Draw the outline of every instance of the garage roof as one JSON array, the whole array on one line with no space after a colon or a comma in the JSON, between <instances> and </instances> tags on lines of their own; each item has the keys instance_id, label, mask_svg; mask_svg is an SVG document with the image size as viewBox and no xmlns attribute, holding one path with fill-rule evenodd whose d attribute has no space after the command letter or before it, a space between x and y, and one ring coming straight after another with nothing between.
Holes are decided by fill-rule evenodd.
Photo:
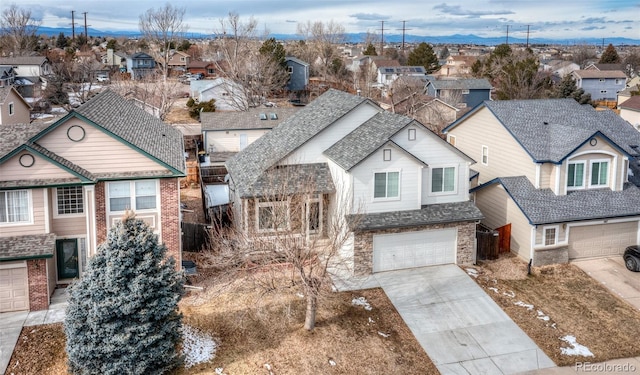
<instances>
[{"instance_id":1,"label":"garage roof","mask_svg":"<svg viewBox=\"0 0 640 375\"><path fill-rule=\"evenodd\" d=\"M55 242L56 238L55 234L42 234L40 235L31 235L4 237L0 237L0 261L9 261L44 258L52 258L55 248Z\"/></svg>"}]
</instances>

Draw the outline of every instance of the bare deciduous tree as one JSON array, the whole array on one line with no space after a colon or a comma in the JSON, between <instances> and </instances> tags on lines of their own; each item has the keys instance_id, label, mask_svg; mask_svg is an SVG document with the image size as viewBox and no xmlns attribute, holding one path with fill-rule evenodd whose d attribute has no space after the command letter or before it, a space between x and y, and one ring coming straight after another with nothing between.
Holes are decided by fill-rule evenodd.
<instances>
[{"instance_id":1,"label":"bare deciduous tree","mask_svg":"<svg viewBox=\"0 0 640 375\"><path fill-rule=\"evenodd\" d=\"M2 44L2 49L12 53L16 56L28 54L33 51L37 45L37 38L36 34L41 22L32 18L32 14L30 10L21 8L14 3L2 12L0 21Z\"/></svg>"},{"instance_id":2,"label":"bare deciduous tree","mask_svg":"<svg viewBox=\"0 0 640 375\"><path fill-rule=\"evenodd\" d=\"M114 75L111 80L110 88L125 98L133 100L137 106L158 117L164 121L176 99L184 92L183 85L177 81L169 82L164 82L154 79L153 75L146 76L139 80L131 80L119 75Z\"/></svg>"},{"instance_id":3,"label":"bare deciduous tree","mask_svg":"<svg viewBox=\"0 0 640 375\"><path fill-rule=\"evenodd\" d=\"M329 19L326 23L321 21L298 23L297 28L297 34L301 36L309 47L314 51L314 60L310 61L316 68L317 73L327 80L331 75L331 66L335 58L341 58L340 54L337 48L338 45L344 43L345 39L345 30L344 26Z\"/></svg>"}]
</instances>

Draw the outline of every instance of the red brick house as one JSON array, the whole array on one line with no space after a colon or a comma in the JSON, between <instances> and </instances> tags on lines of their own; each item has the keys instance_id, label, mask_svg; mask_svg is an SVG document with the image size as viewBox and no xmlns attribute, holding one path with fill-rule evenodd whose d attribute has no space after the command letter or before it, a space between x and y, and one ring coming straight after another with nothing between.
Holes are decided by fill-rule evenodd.
<instances>
[{"instance_id":1,"label":"red brick house","mask_svg":"<svg viewBox=\"0 0 640 375\"><path fill-rule=\"evenodd\" d=\"M183 139L181 133L111 91L105 91L53 124L16 124L0 127L0 209L0 312L47 309L50 297L57 285L67 284L81 276L90 257L96 253L99 244L105 240L110 227L120 219L126 210L133 210L137 217L147 222L167 247L169 255L181 262L181 247L179 213L179 178L184 176Z\"/></svg>"}]
</instances>

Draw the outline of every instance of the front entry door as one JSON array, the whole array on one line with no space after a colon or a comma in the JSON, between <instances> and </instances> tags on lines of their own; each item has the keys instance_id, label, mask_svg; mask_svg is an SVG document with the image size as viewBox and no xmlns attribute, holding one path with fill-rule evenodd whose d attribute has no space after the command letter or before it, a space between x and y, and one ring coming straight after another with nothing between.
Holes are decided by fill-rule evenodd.
<instances>
[{"instance_id":1,"label":"front entry door","mask_svg":"<svg viewBox=\"0 0 640 375\"><path fill-rule=\"evenodd\" d=\"M77 278L79 275L78 250L77 239L62 239L56 241L57 259L58 279L66 279Z\"/></svg>"}]
</instances>

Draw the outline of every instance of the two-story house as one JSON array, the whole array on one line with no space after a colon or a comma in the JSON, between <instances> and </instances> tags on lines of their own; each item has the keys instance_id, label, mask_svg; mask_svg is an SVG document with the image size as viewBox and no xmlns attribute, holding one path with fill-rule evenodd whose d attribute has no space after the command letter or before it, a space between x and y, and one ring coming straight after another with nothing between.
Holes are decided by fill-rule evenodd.
<instances>
[{"instance_id":1,"label":"two-story house","mask_svg":"<svg viewBox=\"0 0 640 375\"><path fill-rule=\"evenodd\" d=\"M572 72L578 88L582 88L585 92L591 94L592 100L596 101L600 100L613 101L617 101L617 93L625 89L627 78L624 72L613 70L602 70L591 69L587 70L577 70Z\"/></svg>"},{"instance_id":2,"label":"two-story house","mask_svg":"<svg viewBox=\"0 0 640 375\"><path fill-rule=\"evenodd\" d=\"M8 86L6 87L0 87L0 125L23 124L28 124L30 121L30 112L32 108L29 103L25 100L13 86Z\"/></svg>"},{"instance_id":3,"label":"two-story house","mask_svg":"<svg viewBox=\"0 0 640 375\"><path fill-rule=\"evenodd\" d=\"M310 72L310 65L303 61L294 57L289 56L285 58L287 69L289 75L289 79L287 83L287 90L292 91L301 91L306 89L309 84Z\"/></svg>"},{"instance_id":4,"label":"two-story house","mask_svg":"<svg viewBox=\"0 0 640 375\"><path fill-rule=\"evenodd\" d=\"M385 111L369 99L330 89L230 159L225 163L230 174L229 187L236 227L250 236L270 236L280 231L289 230L304 238L308 236L332 236L332 223L346 221L349 225L348 240L340 251L344 261L357 276L388 270L449 263L472 264L475 254L475 224L483 217L469 197L469 167L474 161L413 119ZM305 213L300 217L291 213L295 205L303 204Z\"/></svg>"},{"instance_id":5,"label":"two-story house","mask_svg":"<svg viewBox=\"0 0 640 375\"><path fill-rule=\"evenodd\" d=\"M446 59L440 68L440 70L435 74L439 76L450 77L457 77L462 78L471 76L471 69L477 58L473 56L463 55L455 55L457 56L449 55Z\"/></svg>"},{"instance_id":6,"label":"two-story house","mask_svg":"<svg viewBox=\"0 0 640 375\"><path fill-rule=\"evenodd\" d=\"M401 77L419 77L423 78L426 74L426 69L422 66L378 66L377 71L377 76L376 80L377 84L384 87L388 87L393 84L394 81Z\"/></svg>"},{"instance_id":7,"label":"two-story house","mask_svg":"<svg viewBox=\"0 0 640 375\"><path fill-rule=\"evenodd\" d=\"M622 254L626 246L640 243L640 189L627 181L629 166L640 154L640 133L611 111L596 111L590 106L582 106L572 99L547 99L537 100L487 101L452 124L444 130L449 140L465 153L480 160L473 168L479 173L476 187L472 189L476 203L485 216L483 223L492 228L510 227L510 250L521 258L536 265L566 262L571 259Z\"/></svg>"},{"instance_id":8,"label":"two-story house","mask_svg":"<svg viewBox=\"0 0 640 375\"><path fill-rule=\"evenodd\" d=\"M426 76L427 81L425 87L426 94L435 97L439 98L448 103L458 108L473 108L486 100L490 100L492 87L489 81L483 78L478 79L472 78L444 79L440 79L431 75Z\"/></svg>"},{"instance_id":9,"label":"two-story house","mask_svg":"<svg viewBox=\"0 0 640 375\"><path fill-rule=\"evenodd\" d=\"M185 72L190 63L191 56L185 52L181 51L172 51L171 55L167 64L169 69L173 71Z\"/></svg>"},{"instance_id":10,"label":"two-story house","mask_svg":"<svg viewBox=\"0 0 640 375\"><path fill-rule=\"evenodd\" d=\"M90 258L106 238L110 227L119 220L127 210L133 210L137 217L147 222L167 247L169 255L181 263L181 245L179 215L179 178L184 176L184 151L182 134L108 89L52 124L38 123L0 126L0 243L0 311L33 310L47 309L50 297L57 285L64 285L81 276Z\"/></svg>"},{"instance_id":11,"label":"two-story house","mask_svg":"<svg viewBox=\"0 0 640 375\"><path fill-rule=\"evenodd\" d=\"M138 52L126 57L126 71L131 75L131 79L138 80L151 75L156 72L156 63L153 57L146 53L142 52Z\"/></svg>"},{"instance_id":12,"label":"two-story house","mask_svg":"<svg viewBox=\"0 0 640 375\"><path fill-rule=\"evenodd\" d=\"M49 59L45 56L17 56L15 57L0 57L0 66L11 66L15 74L13 83L20 94L24 97L33 97L38 95L41 89L42 82L46 82L47 77L53 73Z\"/></svg>"},{"instance_id":13,"label":"two-story house","mask_svg":"<svg viewBox=\"0 0 640 375\"><path fill-rule=\"evenodd\" d=\"M4 87L13 85L15 81L16 75L14 70L12 66L4 65L0 65L0 87Z\"/></svg>"}]
</instances>

